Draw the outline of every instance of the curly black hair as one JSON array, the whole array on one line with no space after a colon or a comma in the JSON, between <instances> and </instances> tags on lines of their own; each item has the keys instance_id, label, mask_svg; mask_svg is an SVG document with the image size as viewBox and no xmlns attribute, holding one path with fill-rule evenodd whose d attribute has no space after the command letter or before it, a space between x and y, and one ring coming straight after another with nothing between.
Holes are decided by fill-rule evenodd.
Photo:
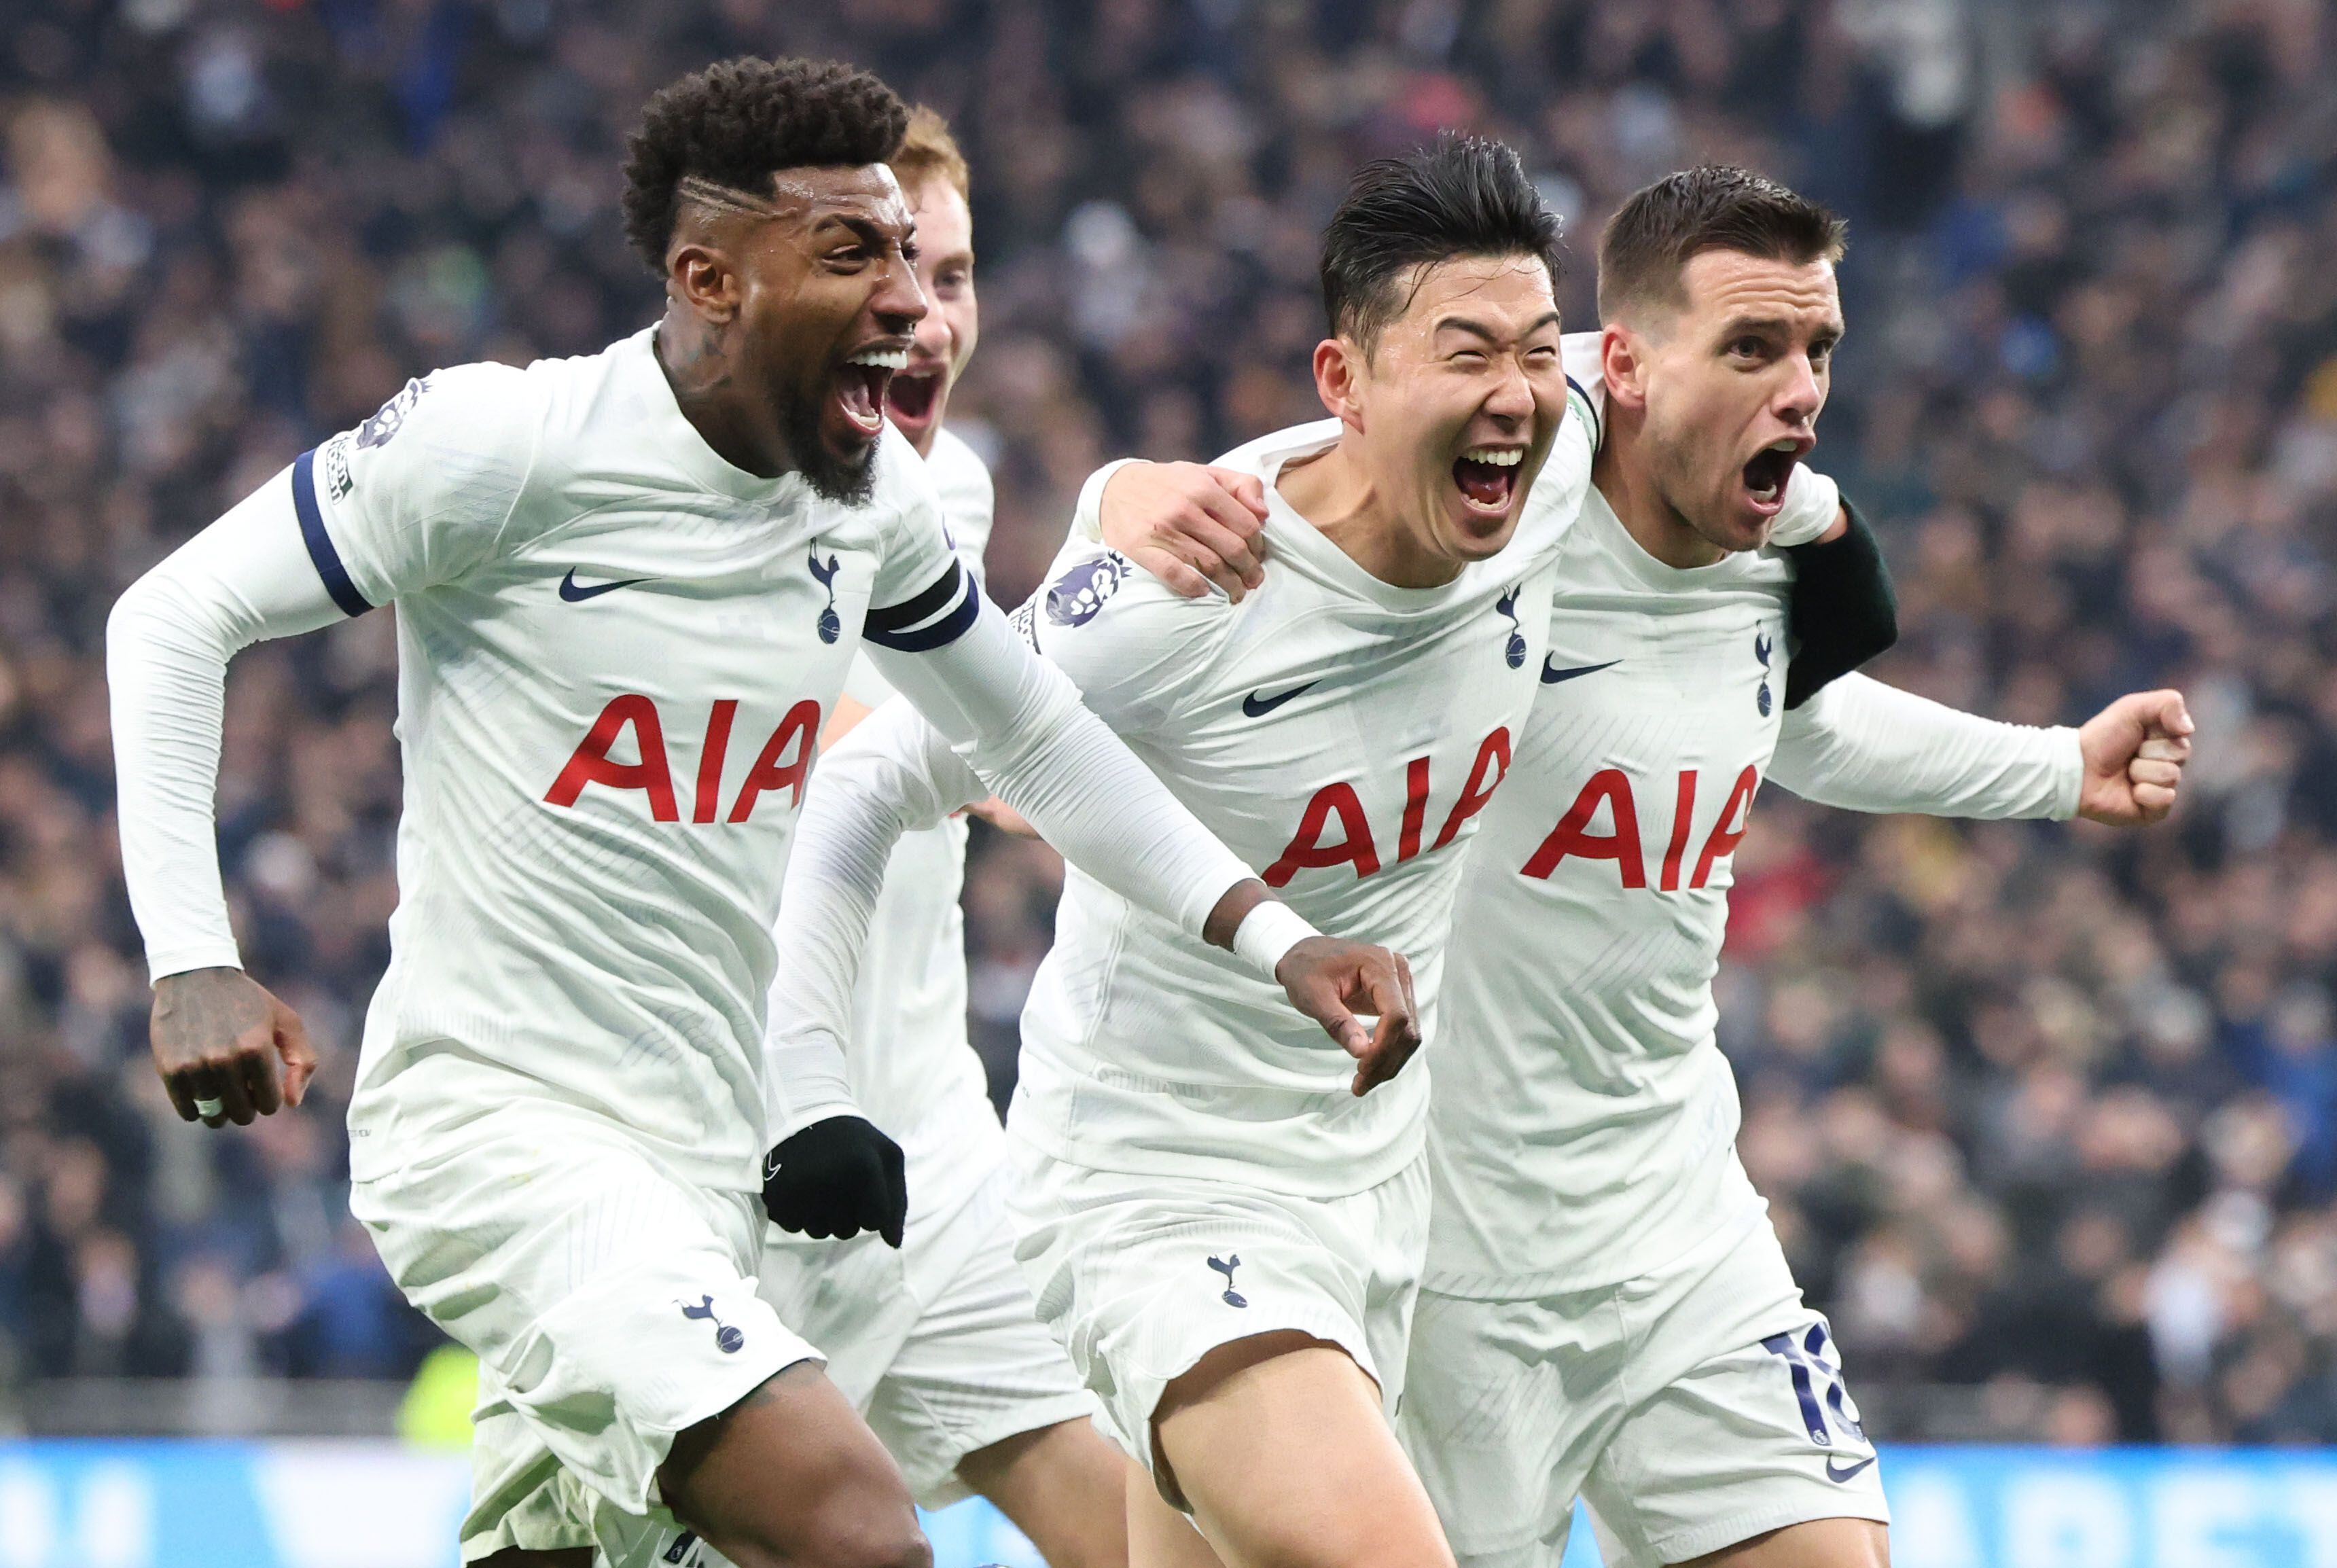
<instances>
[{"instance_id":1,"label":"curly black hair","mask_svg":"<svg viewBox=\"0 0 2337 1568\"><path fill-rule=\"evenodd\" d=\"M797 167L846 167L883 163L904 140L909 112L897 95L876 76L837 62L745 56L720 62L668 85L651 96L629 142L622 207L627 238L653 271L662 275L675 221L677 185L687 175L751 193L768 194L776 171Z\"/></svg>"}]
</instances>

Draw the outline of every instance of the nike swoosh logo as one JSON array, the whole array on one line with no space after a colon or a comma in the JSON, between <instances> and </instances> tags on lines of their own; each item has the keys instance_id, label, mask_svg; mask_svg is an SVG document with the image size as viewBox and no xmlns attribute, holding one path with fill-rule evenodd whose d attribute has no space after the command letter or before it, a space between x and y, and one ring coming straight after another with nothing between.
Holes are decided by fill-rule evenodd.
<instances>
[{"instance_id":1,"label":"nike swoosh logo","mask_svg":"<svg viewBox=\"0 0 2337 1568\"><path fill-rule=\"evenodd\" d=\"M1546 654L1540 680L1544 684L1555 684L1599 671L1619 663L1619 660L1593 664L1561 669L1552 666Z\"/></svg>"},{"instance_id":2,"label":"nike swoosh logo","mask_svg":"<svg viewBox=\"0 0 2337 1568\"><path fill-rule=\"evenodd\" d=\"M617 590L651 580L648 578L623 579L590 586L581 586L575 583L574 570L571 568L558 587L559 597L566 603L581 603Z\"/></svg>"},{"instance_id":3,"label":"nike swoosh logo","mask_svg":"<svg viewBox=\"0 0 2337 1568\"><path fill-rule=\"evenodd\" d=\"M1825 1469L1829 1479L1837 1483L1847 1482L1875 1463L1875 1455L1869 1456L1847 1466L1839 1466L1831 1457L1826 1461Z\"/></svg>"},{"instance_id":4,"label":"nike swoosh logo","mask_svg":"<svg viewBox=\"0 0 2337 1568\"><path fill-rule=\"evenodd\" d=\"M1255 719L1261 718L1309 690L1318 682L1311 681L1269 698L1253 691L1243 699L1242 709L1245 716Z\"/></svg>"}]
</instances>

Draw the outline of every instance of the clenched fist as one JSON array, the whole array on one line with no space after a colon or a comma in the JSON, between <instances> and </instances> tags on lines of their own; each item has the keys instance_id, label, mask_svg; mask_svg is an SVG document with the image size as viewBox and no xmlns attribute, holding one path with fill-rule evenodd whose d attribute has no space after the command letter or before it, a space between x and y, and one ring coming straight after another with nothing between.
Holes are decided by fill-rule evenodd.
<instances>
[{"instance_id":1,"label":"clenched fist","mask_svg":"<svg viewBox=\"0 0 2337 1568\"><path fill-rule=\"evenodd\" d=\"M301 1020L294 1011L238 968L210 967L166 976L155 984L150 1040L155 1062L172 1103L182 1119L217 1127L229 1121L243 1126L287 1103L298 1106L318 1063Z\"/></svg>"},{"instance_id":2,"label":"clenched fist","mask_svg":"<svg viewBox=\"0 0 2337 1568\"><path fill-rule=\"evenodd\" d=\"M2088 819L2116 826L2146 825L2165 819L2175 804L2195 727L2180 692L2166 690L2121 697L2084 725L2078 733L2085 769L2078 813Z\"/></svg>"}]
</instances>

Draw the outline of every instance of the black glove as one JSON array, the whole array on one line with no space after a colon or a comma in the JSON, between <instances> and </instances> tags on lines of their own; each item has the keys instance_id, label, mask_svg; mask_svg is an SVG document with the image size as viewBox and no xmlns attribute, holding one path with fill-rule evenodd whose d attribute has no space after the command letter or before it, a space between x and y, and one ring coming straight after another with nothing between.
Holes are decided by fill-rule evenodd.
<instances>
[{"instance_id":1,"label":"black glove","mask_svg":"<svg viewBox=\"0 0 2337 1568\"><path fill-rule=\"evenodd\" d=\"M1895 591L1873 533L1845 500L1849 525L1840 538L1785 548L1796 569L1788 601L1790 632L1795 640L1785 688L1785 708L1797 709L1826 685L1892 647L1898 637Z\"/></svg>"},{"instance_id":2,"label":"black glove","mask_svg":"<svg viewBox=\"0 0 2337 1568\"><path fill-rule=\"evenodd\" d=\"M820 1120L789 1136L768 1152L764 1169L764 1204L770 1220L781 1229L819 1239L846 1239L865 1230L875 1231L894 1249L902 1246L906 1204L904 1154L896 1143L865 1118L846 1114Z\"/></svg>"}]
</instances>

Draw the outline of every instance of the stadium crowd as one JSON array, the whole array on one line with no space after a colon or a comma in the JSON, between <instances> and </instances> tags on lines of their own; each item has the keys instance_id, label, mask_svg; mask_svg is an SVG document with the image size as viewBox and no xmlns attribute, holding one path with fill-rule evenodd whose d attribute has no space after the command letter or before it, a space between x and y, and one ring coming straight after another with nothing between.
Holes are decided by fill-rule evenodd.
<instances>
[{"instance_id":1,"label":"stadium crowd","mask_svg":"<svg viewBox=\"0 0 2337 1568\"><path fill-rule=\"evenodd\" d=\"M147 565L307 447L435 365L589 352L649 320L657 290L621 240L615 207L622 136L652 87L723 54L831 53L870 65L952 118L972 157L985 333L953 416L996 470L992 593L1011 604L1038 582L1084 475L1116 453L1197 457L1314 413L1315 235L1355 162L1462 124L1512 140L1575 236L1568 325L1593 323L1592 237L1618 198L1654 175L1706 158L1774 172L1851 217L1846 340L1817 458L1878 523L1901 582L1902 644L1875 672L1948 702L2030 723L2077 721L2121 691L2179 684L2201 724L2184 808L2163 830L1853 819L1766 792L1739 856L1721 1028L1745 1093L1743 1153L1879 1427L2041 1439L2337 1441L2337 26L2314 0L2124 0L2039 7L1982 0L757 0L636 7L600 0L9 0L0 10L0 1340L9 1387L55 1376L404 1376L429 1345L346 1212L341 1109L395 893L395 646L387 612L245 654L231 679L220 785L223 854L248 965L306 1016L326 1062L307 1109L220 1134L176 1120L145 1053L146 986L112 831L102 629L112 598ZM1043 946L1061 868L1041 846L983 834L967 885L975 1026L1002 1103L1022 993Z\"/></svg>"}]
</instances>

